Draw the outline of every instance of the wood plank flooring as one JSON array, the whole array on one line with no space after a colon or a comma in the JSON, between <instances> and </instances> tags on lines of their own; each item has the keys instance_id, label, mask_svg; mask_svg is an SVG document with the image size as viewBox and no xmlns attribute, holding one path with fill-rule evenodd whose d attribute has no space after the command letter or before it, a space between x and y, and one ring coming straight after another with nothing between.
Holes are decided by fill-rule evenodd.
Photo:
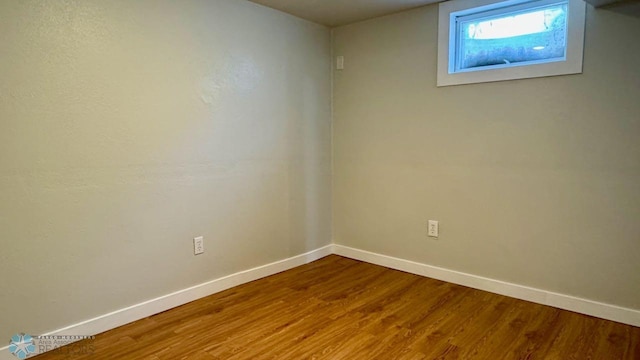
<instances>
[{"instance_id":1,"label":"wood plank flooring","mask_svg":"<svg viewBox=\"0 0 640 360\"><path fill-rule=\"evenodd\" d=\"M194 360L293 359L369 360L468 359L548 359L575 360L640 359L640 328L608 321L430 279L332 255L307 265L225 291L98 335L95 340L74 345L35 357L36 360L71 359L189 359ZM82 354L82 347L92 349L91 354Z\"/></svg>"}]
</instances>

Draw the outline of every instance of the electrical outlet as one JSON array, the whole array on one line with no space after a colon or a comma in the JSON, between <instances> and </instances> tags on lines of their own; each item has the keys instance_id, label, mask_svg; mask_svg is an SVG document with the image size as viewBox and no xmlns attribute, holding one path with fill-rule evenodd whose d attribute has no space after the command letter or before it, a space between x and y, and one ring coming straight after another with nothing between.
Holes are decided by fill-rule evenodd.
<instances>
[{"instance_id":1,"label":"electrical outlet","mask_svg":"<svg viewBox=\"0 0 640 360\"><path fill-rule=\"evenodd\" d=\"M428 223L428 236L431 237L436 237L436 239L439 235L439 222L435 220L429 220Z\"/></svg>"},{"instance_id":2,"label":"electrical outlet","mask_svg":"<svg viewBox=\"0 0 640 360\"><path fill-rule=\"evenodd\" d=\"M193 239L194 247L194 255L198 255L204 253L204 240L203 236L200 236Z\"/></svg>"}]
</instances>

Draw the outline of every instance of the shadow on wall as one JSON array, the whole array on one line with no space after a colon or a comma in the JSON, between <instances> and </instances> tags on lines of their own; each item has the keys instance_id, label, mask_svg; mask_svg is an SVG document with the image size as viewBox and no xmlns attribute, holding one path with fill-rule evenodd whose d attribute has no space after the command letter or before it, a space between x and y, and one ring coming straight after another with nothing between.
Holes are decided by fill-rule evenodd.
<instances>
[{"instance_id":1,"label":"shadow on wall","mask_svg":"<svg viewBox=\"0 0 640 360\"><path fill-rule=\"evenodd\" d=\"M599 8L597 10L603 10L615 12L620 14L638 18L640 18L640 0L626 0L628 1L623 1Z\"/></svg>"}]
</instances>

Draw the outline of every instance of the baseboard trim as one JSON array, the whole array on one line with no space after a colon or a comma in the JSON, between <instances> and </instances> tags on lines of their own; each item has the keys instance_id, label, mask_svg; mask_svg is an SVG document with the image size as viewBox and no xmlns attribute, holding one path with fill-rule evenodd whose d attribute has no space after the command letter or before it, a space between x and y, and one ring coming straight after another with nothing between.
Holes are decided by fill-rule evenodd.
<instances>
[{"instance_id":1,"label":"baseboard trim","mask_svg":"<svg viewBox=\"0 0 640 360\"><path fill-rule=\"evenodd\" d=\"M231 288L243 284L306 264L332 254L334 245L328 245L309 252L233 274L184 289L146 301L103 315L44 334L36 335L95 335L103 332L185 304L193 301ZM0 360L11 359L18 359L9 353L8 346L0 348Z\"/></svg>"},{"instance_id":2,"label":"baseboard trim","mask_svg":"<svg viewBox=\"0 0 640 360\"><path fill-rule=\"evenodd\" d=\"M490 292L584 314L635 326L640 327L640 311L552 292L447 269L358 249L336 244L332 244L309 252L282 260L236 273L181 290L75 324L40 335L95 335L219 292L246 283L303 265L332 254L338 255L402 271ZM0 360L12 360L17 359L9 353L8 345L0 348Z\"/></svg>"},{"instance_id":3,"label":"baseboard trim","mask_svg":"<svg viewBox=\"0 0 640 360\"><path fill-rule=\"evenodd\" d=\"M410 273L440 280L498 294L533 302L583 314L640 327L640 311L562 294L525 286L483 277L411 261L340 245L334 244L333 249L334 254L386 267Z\"/></svg>"}]
</instances>

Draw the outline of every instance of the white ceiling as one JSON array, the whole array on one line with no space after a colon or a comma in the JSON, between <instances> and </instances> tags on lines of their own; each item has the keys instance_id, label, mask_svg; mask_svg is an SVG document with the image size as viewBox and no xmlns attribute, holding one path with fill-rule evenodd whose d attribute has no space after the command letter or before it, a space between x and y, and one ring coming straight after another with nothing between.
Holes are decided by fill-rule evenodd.
<instances>
[{"instance_id":1,"label":"white ceiling","mask_svg":"<svg viewBox=\"0 0 640 360\"><path fill-rule=\"evenodd\" d=\"M440 1L441 0L249 0L260 4L321 24L332 27L343 25L401 11Z\"/></svg>"}]
</instances>

